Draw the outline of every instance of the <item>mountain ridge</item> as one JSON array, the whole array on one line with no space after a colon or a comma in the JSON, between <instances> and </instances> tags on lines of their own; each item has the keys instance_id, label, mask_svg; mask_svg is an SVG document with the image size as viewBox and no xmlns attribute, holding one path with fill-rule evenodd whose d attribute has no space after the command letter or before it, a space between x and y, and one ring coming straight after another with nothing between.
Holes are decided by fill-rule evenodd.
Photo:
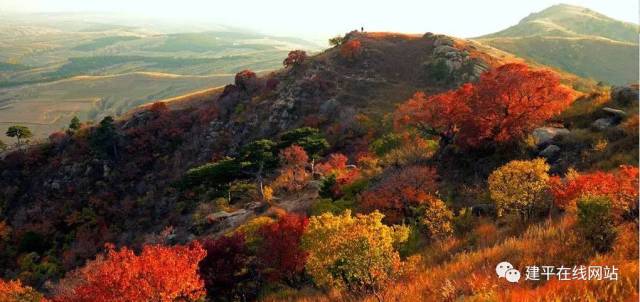
<instances>
[{"instance_id":1,"label":"mountain ridge","mask_svg":"<svg viewBox=\"0 0 640 302\"><path fill-rule=\"evenodd\" d=\"M517 24L498 32L474 38L478 41L542 64L557 67L580 76L619 85L636 82L638 71L638 31L640 27L636 24L616 20L586 8L564 4L559 4L525 17Z\"/></svg>"}]
</instances>

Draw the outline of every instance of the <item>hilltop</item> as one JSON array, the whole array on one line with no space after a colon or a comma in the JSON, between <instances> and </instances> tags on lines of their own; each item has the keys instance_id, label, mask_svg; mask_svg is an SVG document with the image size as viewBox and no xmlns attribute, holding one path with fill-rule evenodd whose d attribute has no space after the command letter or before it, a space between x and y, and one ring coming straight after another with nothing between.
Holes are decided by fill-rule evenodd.
<instances>
[{"instance_id":1,"label":"hilltop","mask_svg":"<svg viewBox=\"0 0 640 302\"><path fill-rule=\"evenodd\" d=\"M475 38L476 40L533 61L565 70L583 77L620 85L637 81L638 67L638 25L616 20L586 8L564 4L560 4L530 15L522 20L517 24L502 31Z\"/></svg>"}]
</instances>

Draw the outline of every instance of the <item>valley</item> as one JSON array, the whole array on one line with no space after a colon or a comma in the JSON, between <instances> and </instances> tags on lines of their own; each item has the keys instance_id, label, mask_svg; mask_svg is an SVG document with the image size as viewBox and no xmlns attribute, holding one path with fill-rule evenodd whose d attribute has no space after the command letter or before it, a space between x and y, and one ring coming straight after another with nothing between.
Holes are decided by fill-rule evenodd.
<instances>
[{"instance_id":1,"label":"valley","mask_svg":"<svg viewBox=\"0 0 640 302\"><path fill-rule=\"evenodd\" d=\"M177 96L208 87L224 86L229 83L234 73L245 69L264 71L272 70L282 66L282 60L290 49L318 50L318 45L300 39L265 35L243 30L210 25L197 28L198 32L178 32L164 23L139 25L130 19L118 19L109 15L91 16L114 24L86 21L89 15L7 15L0 23L0 104L0 125L23 124L34 128L34 139L41 139L65 127L73 116L86 120L98 120L107 115L120 115L131 109L154 100ZM8 140L3 131L1 137Z\"/></svg>"}]
</instances>

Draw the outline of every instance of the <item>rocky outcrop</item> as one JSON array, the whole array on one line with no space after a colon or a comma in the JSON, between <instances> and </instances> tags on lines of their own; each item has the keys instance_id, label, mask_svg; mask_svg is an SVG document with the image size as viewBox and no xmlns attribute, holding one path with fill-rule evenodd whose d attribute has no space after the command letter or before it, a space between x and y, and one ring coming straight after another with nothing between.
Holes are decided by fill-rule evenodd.
<instances>
[{"instance_id":1,"label":"rocky outcrop","mask_svg":"<svg viewBox=\"0 0 640 302\"><path fill-rule=\"evenodd\" d=\"M605 107L601 110L609 116L601 118L594 121L591 125L594 130L602 131L608 128L618 125L627 115L625 111L608 107Z\"/></svg>"},{"instance_id":2,"label":"rocky outcrop","mask_svg":"<svg viewBox=\"0 0 640 302\"><path fill-rule=\"evenodd\" d=\"M455 41L450 37L443 35L435 35L428 33L422 37L433 41L433 47L431 59L423 64L428 78L433 80L450 82L456 85L463 83L477 80L481 74L489 69L489 64L478 58L472 58L466 50L455 47Z\"/></svg>"},{"instance_id":3,"label":"rocky outcrop","mask_svg":"<svg viewBox=\"0 0 640 302\"><path fill-rule=\"evenodd\" d=\"M556 137L562 135L567 135L571 132L566 128L550 127L540 127L533 131L532 135L537 146L541 146L545 145L549 143Z\"/></svg>"}]
</instances>

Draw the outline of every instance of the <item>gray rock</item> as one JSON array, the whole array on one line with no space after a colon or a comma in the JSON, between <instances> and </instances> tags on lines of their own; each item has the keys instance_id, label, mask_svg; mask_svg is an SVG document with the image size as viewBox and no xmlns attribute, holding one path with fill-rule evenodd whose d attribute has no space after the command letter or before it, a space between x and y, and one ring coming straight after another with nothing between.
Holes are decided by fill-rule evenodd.
<instances>
[{"instance_id":1,"label":"gray rock","mask_svg":"<svg viewBox=\"0 0 640 302\"><path fill-rule=\"evenodd\" d=\"M639 94L637 85L631 85L629 86L623 86L613 87L610 94L611 98L612 99L622 103L629 103L632 101L638 101L639 97Z\"/></svg>"},{"instance_id":2,"label":"gray rock","mask_svg":"<svg viewBox=\"0 0 640 302\"><path fill-rule=\"evenodd\" d=\"M623 119L627 114L625 111L608 107L604 107L602 110L620 119Z\"/></svg>"},{"instance_id":3,"label":"gray rock","mask_svg":"<svg viewBox=\"0 0 640 302\"><path fill-rule=\"evenodd\" d=\"M549 127L541 127L534 130L532 134L534 138L536 145L540 146L548 143L552 141L556 137L560 135L567 135L571 132L565 128Z\"/></svg>"},{"instance_id":4,"label":"gray rock","mask_svg":"<svg viewBox=\"0 0 640 302\"><path fill-rule=\"evenodd\" d=\"M225 223L230 227L234 228L245 222L249 217L255 213L253 211L249 211L245 209L240 209L236 211L235 211L229 216L226 218Z\"/></svg>"},{"instance_id":5,"label":"gray rock","mask_svg":"<svg viewBox=\"0 0 640 302\"><path fill-rule=\"evenodd\" d=\"M613 126L616 124L616 118L600 118L593 122L591 125L594 129L599 130L601 131Z\"/></svg>"},{"instance_id":6,"label":"gray rock","mask_svg":"<svg viewBox=\"0 0 640 302\"><path fill-rule=\"evenodd\" d=\"M433 54L439 56L446 55L449 53L456 53L460 52L454 47L447 45L442 45L435 47L433 50Z\"/></svg>"},{"instance_id":7,"label":"gray rock","mask_svg":"<svg viewBox=\"0 0 640 302\"><path fill-rule=\"evenodd\" d=\"M561 150L561 148L559 146L555 145L549 145L543 150L539 153L539 155L546 158L550 158L556 156Z\"/></svg>"}]
</instances>

